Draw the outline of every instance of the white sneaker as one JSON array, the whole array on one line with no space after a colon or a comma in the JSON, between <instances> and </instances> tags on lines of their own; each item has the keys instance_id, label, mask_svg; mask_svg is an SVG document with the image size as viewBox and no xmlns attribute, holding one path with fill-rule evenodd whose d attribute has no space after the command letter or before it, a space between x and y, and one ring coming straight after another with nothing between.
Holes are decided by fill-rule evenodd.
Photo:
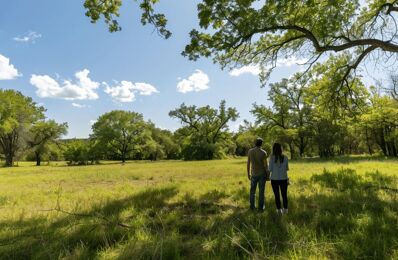
<instances>
[{"instance_id":1,"label":"white sneaker","mask_svg":"<svg viewBox=\"0 0 398 260\"><path fill-rule=\"evenodd\" d=\"M287 214L288 213L288 209L287 208L283 208L282 211L283 214Z\"/></svg>"},{"instance_id":2,"label":"white sneaker","mask_svg":"<svg viewBox=\"0 0 398 260\"><path fill-rule=\"evenodd\" d=\"M276 209L276 213L278 214L282 214L283 213L282 209Z\"/></svg>"}]
</instances>

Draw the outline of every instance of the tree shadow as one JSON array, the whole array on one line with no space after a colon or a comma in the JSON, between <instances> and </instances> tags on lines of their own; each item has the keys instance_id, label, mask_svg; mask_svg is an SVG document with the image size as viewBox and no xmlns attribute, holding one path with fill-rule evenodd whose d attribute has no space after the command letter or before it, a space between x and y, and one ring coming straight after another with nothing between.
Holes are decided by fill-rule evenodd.
<instances>
[{"instance_id":1,"label":"tree shadow","mask_svg":"<svg viewBox=\"0 0 398 260\"><path fill-rule=\"evenodd\" d=\"M302 158L294 159L293 161L295 162L312 163L333 162L341 164L349 164L362 162L371 161L383 162L388 161L397 161L398 159L398 158L381 156L334 156L336 157L324 158L317 157L309 158Z\"/></svg>"},{"instance_id":2,"label":"tree shadow","mask_svg":"<svg viewBox=\"0 0 398 260\"><path fill-rule=\"evenodd\" d=\"M324 170L323 174L313 175L308 184L313 187L318 185L323 189L323 194L314 194L310 196L300 195L295 198L295 208L304 209L293 214L292 218L294 225L303 225L313 228L318 236L334 244L334 255L330 255L331 258L360 259L366 258L383 259L390 259L398 242L398 227L397 222L398 204L396 198L396 190L392 187L396 186L396 180L389 176L383 176L378 172L368 173L363 176L358 174L353 169L342 169L336 172L331 172Z\"/></svg>"},{"instance_id":3,"label":"tree shadow","mask_svg":"<svg viewBox=\"0 0 398 260\"><path fill-rule=\"evenodd\" d=\"M53 222L45 216L31 219L21 219L0 222L0 259L52 259L56 258L77 259L95 259L99 257L117 259L145 259L162 258L171 259L186 258L190 259L215 258L235 259L250 258L286 258L298 249L305 251L311 256L314 248L319 246L316 241L322 241L331 245L331 251L323 252L325 257L346 259L369 258L385 259L391 258L398 242L398 231L397 218L398 208L395 192L384 187L393 187L398 183L394 178L375 172L359 175L353 170L343 169L336 172L326 171L296 185L303 185L307 192L289 193L292 208L288 215L282 216L275 213L273 202L268 201L265 213L252 212L242 205L248 204L248 187L241 186L231 193L216 189L197 195L189 193L181 194L175 186L152 188L122 199L112 200L94 206L91 210L84 212L66 212L59 208L53 214L60 214ZM307 194L313 188L314 192ZM314 234L315 238L307 234Z\"/></svg>"},{"instance_id":4,"label":"tree shadow","mask_svg":"<svg viewBox=\"0 0 398 260\"><path fill-rule=\"evenodd\" d=\"M283 248L281 243L287 235L284 225L272 214L266 213L262 214L249 212L246 208L222 203L223 199L230 197L230 195L216 189L197 196L188 193L183 195L176 203L172 198L179 193L177 187L165 187L167 188L150 189L122 199L110 201L104 204L94 206L92 210L85 212L68 212L58 209L53 213L59 213L59 217L53 223L45 216L32 219L21 219L13 221L0 221L1 234L0 245L0 259L52 259L56 258L85 259L95 259L108 249L117 248L117 253L111 258L126 259L146 259L161 258L172 259L184 257L189 258L211 258L223 256L229 259L237 259L249 256L253 257L266 247L276 253ZM263 235L268 238L268 244L264 244Z\"/></svg>"}]
</instances>

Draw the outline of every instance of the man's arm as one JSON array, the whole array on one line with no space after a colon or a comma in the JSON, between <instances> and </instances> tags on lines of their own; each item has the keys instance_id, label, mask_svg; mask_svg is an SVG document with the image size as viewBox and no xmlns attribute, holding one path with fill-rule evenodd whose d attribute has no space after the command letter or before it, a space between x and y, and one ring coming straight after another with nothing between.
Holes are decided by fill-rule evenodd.
<instances>
[{"instance_id":1,"label":"man's arm","mask_svg":"<svg viewBox=\"0 0 398 260\"><path fill-rule=\"evenodd\" d=\"M265 154L264 161L264 167L266 171L269 171L267 158L267 154Z\"/></svg>"},{"instance_id":2,"label":"man's arm","mask_svg":"<svg viewBox=\"0 0 398 260\"><path fill-rule=\"evenodd\" d=\"M269 171L272 172L273 171L273 167L274 161L272 160L272 156L270 156L269 161Z\"/></svg>"}]
</instances>

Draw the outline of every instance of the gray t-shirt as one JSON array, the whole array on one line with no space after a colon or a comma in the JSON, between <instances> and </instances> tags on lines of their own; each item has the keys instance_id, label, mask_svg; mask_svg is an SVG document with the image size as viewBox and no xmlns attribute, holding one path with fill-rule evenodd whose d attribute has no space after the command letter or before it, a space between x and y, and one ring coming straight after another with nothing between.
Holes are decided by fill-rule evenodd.
<instances>
[{"instance_id":1,"label":"gray t-shirt","mask_svg":"<svg viewBox=\"0 0 398 260\"><path fill-rule=\"evenodd\" d=\"M270 179L273 180L287 180L288 178L287 172L289 169L287 156L283 156L284 158L282 163L278 160L279 161L275 162L275 157L272 155L271 154L269 161L269 169L271 173Z\"/></svg>"},{"instance_id":2,"label":"gray t-shirt","mask_svg":"<svg viewBox=\"0 0 398 260\"><path fill-rule=\"evenodd\" d=\"M266 171L266 164L267 154L264 150L259 147L254 147L248 151L248 157L250 161L251 167L251 172L252 176L258 176L265 175Z\"/></svg>"}]
</instances>

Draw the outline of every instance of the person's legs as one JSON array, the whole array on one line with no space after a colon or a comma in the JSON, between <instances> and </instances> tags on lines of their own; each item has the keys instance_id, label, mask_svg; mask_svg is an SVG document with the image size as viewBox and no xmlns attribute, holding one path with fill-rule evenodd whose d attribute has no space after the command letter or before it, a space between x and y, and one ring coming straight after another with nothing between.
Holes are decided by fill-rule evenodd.
<instances>
[{"instance_id":1,"label":"person's legs","mask_svg":"<svg viewBox=\"0 0 398 260\"><path fill-rule=\"evenodd\" d=\"M271 180L271 184L274 194L276 206L278 210L281 209L280 195L279 190L279 182L275 180Z\"/></svg>"},{"instance_id":2,"label":"person's legs","mask_svg":"<svg viewBox=\"0 0 398 260\"><path fill-rule=\"evenodd\" d=\"M288 209L288 205L287 190L288 186L287 184L287 180L284 180L280 182L281 193L283 202L283 205L284 209Z\"/></svg>"},{"instance_id":3,"label":"person's legs","mask_svg":"<svg viewBox=\"0 0 398 260\"><path fill-rule=\"evenodd\" d=\"M257 176L253 176L251 177L250 188L250 208L253 209L255 208L255 198L256 188L258 180L259 179L255 177Z\"/></svg>"},{"instance_id":4,"label":"person's legs","mask_svg":"<svg viewBox=\"0 0 398 260\"><path fill-rule=\"evenodd\" d=\"M259 210L263 210L264 208L264 199L265 185L266 179L265 181L265 176L261 176L260 178L259 176L259 191L258 208Z\"/></svg>"}]
</instances>

